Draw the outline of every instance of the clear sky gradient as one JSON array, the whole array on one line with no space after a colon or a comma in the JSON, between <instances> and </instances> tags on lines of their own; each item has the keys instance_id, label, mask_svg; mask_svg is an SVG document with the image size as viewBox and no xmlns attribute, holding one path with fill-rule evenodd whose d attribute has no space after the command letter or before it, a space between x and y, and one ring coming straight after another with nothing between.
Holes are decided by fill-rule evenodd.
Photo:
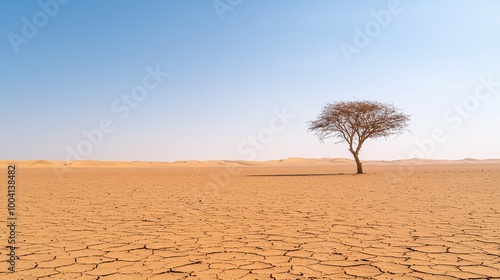
<instances>
[{"instance_id":1,"label":"clear sky gradient","mask_svg":"<svg viewBox=\"0 0 500 280\"><path fill-rule=\"evenodd\" d=\"M24 160L31 159L65 160L72 150L84 159L170 161L182 160L237 159L267 160L294 157L320 158L327 157L351 157L345 144L319 143L314 135L307 131L307 122L315 118L325 103L343 100L367 99L391 103L412 115L409 134L367 142L361 152L361 159L398 159L419 156L433 159L500 158L500 16L500 1L414 1L334 1L326 0L226 1L185 1L115 1L75 0L60 4L54 0L28 1L5 0L0 2L0 117L0 159ZM149 88L139 102L122 101L134 91L139 92L146 78ZM89 140L83 131L95 132L103 121L114 129ZM294 118L283 122L275 113L285 108ZM168 77L147 77L156 70L169 73ZM356 50L346 60L345 49L347 45ZM249 137L255 137L258 142L252 144Z\"/></svg>"}]
</instances>

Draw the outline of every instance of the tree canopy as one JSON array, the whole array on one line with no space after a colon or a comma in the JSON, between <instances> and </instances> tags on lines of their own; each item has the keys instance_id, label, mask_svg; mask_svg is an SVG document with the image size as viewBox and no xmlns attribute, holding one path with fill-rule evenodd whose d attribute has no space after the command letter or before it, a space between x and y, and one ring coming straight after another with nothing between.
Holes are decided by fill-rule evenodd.
<instances>
[{"instance_id":1,"label":"tree canopy","mask_svg":"<svg viewBox=\"0 0 500 280\"><path fill-rule=\"evenodd\" d=\"M328 103L326 104L317 118L309 123L309 130L315 133L321 142L331 138L336 138L338 143L346 141L349 146L349 150L353 155L357 164L358 173L363 173L362 165L359 159L359 153L363 144L367 139L385 137L392 135L399 135L405 132L411 115L406 115L402 111L391 104L387 104L374 101L338 101L340 102Z\"/></svg>"}]
</instances>

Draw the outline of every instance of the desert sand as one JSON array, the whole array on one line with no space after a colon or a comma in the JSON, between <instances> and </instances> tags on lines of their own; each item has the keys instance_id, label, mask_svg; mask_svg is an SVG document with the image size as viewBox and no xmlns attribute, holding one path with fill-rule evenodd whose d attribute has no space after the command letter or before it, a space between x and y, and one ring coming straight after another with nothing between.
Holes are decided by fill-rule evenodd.
<instances>
[{"instance_id":1,"label":"desert sand","mask_svg":"<svg viewBox=\"0 0 500 280\"><path fill-rule=\"evenodd\" d=\"M7 163L16 163L18 168L18 251L17 272L9 275L7 262L0 262L0 279L472 279L500 279L500 160L429 161L423 160L365 162L365 175L353 175L356 166L348 159L295 159L265 162L225 161L184 161L172 163L138 162L56 162L44 161L0 162L6 169ZM1 260L7 259L5 248L0 255ZM1 236L7 236L7 227L2 227Z\"/></svg>"}]
</instances>

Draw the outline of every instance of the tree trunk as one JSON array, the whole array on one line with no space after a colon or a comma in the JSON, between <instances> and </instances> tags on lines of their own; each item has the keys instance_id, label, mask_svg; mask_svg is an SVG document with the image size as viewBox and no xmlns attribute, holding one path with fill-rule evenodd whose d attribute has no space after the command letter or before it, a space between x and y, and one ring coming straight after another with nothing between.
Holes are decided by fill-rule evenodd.
<instances>
[{"instance_id":1,"label":"tree trunk","mask_svg":"<svg viewBox=\"0 0 500 280\"><path fill-rule=\"evenodd\" d=\"M352 154L353 154L357 167L357 174L363 174L363 171L362 164L359 158L357 153L353 152Z\"/></svg>"}]
</instances>

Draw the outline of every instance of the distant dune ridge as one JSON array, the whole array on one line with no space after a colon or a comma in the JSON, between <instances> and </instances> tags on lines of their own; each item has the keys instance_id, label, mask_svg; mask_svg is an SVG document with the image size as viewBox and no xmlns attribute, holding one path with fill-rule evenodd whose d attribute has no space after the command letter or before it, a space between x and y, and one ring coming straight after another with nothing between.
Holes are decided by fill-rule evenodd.
<instances>
[{"instance_id":1,"label":"distant dune ridge","mask_svg":"<svg viewBox=\"0 0 500 280\"><path fill-rule=\"evenodd\" d=\"M319 159L313 158L299 158L294 157L286 159L263 161L227 160L209 160L205 161L193 160L169 162L133 161L101 161L93 160L71 161L30 160L0 160L3 165L15 163L27 167L46 167L55 166L78 167L170 167L219 167L231 164L242 166L265 166L274 165L278 166L295 165L324 165L347 164L354 164L354 160L343 158L323 158ZM389 160L365 160L364 162L371 165L376 164L395 164L399 163L412 164L462 164L485 163L500 163L500 159L479 159L467 158L459 160L436 160L415 158L413 159Z\"/></svg>"}]
</instances>

